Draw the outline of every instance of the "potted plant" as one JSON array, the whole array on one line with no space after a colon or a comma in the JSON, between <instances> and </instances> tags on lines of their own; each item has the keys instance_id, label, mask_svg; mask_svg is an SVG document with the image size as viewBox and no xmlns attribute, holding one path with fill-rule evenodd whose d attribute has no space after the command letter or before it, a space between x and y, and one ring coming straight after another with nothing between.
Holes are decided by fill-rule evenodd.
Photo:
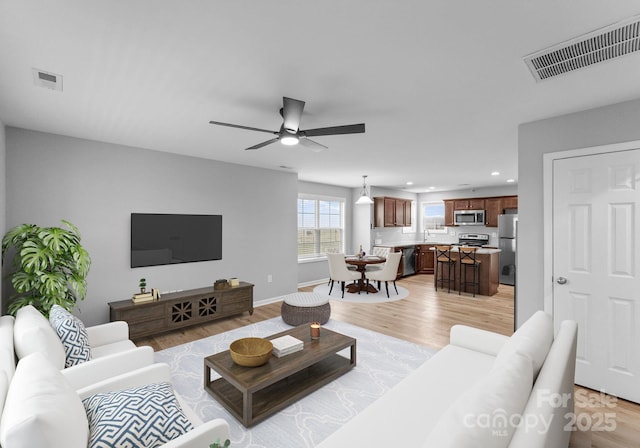
<instances>
[{"instance_id":1,"label":"potted plant","mask_svg":"<svg viewBox=\"0 0 640 448\"><path fill-rule=\"evenodd\" d=\"M230 441L229 439L225 440L225 442L221 444L220 439L219 437L214 443L209 445L209 448L228 448L230 445Z\"/></svg>"},{"instance_id":2,"label":"potted plant","mask_svg":"<svg viewBox=\"0 0 640 448\"><path fill-rule=\"evenodd\" d=\"M3 265L8 251L13 248L15 252L13 256L13 270L9 274L15 293L9 298L8 312L13 315L22 307L31 304L48 317L52 305L57 304L70 311L77 301L85 298L87 287L86 278L88 274L91 262L89 254L80 243L81 238L78 229L68 221L62 220L66 228L52 227L40 227L34 224L22 224L14 227L5 234L2 240L2 259Z\"/></svg>"},{"instance_id":3,"label":"potted plant","mask_svg":"<svg viewBox=\"0 0 640 448\"><path fill-rule=\"evenodd\" d=\"M140 291L141 293L145 293L146 289L146 280L145 278L141 278L139 281L139 285Z\"/></svg>"}]
</instances>

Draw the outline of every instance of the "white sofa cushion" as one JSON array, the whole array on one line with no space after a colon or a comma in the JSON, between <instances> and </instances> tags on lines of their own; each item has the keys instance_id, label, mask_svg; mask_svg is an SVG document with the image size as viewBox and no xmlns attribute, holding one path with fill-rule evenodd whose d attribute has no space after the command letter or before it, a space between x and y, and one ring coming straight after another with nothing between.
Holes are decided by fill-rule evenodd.
<instances>
[{"instance_id":1,"label":"white sofa cushion","mask_svg":"<svg viewBox=\"0 0 640 448\"><path fill-rule=\"evenodd\" d=\"M29 305L19 309L16 315L14 327L14 339L15 351L19 360L35 352L40 352L59 370L63 369L65 364L65 355L63 346L57 334L48 321L35 307Z\"/></svg>"},{"instance_id":2,"label":"white sofa cushion","mask_svg":"<svg viewBox=\"0 0 640 448\"><path fill-rule=\"evenodd\" d=\"M37 352L22 358L18 364L15 374L10 384L0 424L0 443L3 448L32 448L37 447L58 448L86 448L88 437L88 424L84 408L80 399L58 369L50 364L42 353Z\"/></svg>"},{"instance_id":3,"label":"white sofa cushion","mask_svg":"<svg viewBox=\"0 0 640 448\"><path fill-rule=\"evenodd\" d=\"M13 338L14 340L14 324L15 320L13 316L5 315L0 317L0 372L5 372L8 381L10 381L15 371L15 352Z\"/></svg>"},{"instance_id":4,"label":"white sofa cushion","mask_svg":"<svg viewBox=\"0 0 640 448\"><path fill-rule=\"evenodd\" d=\"M0 371L0 417L2 414L9 385L9 381L5 372Z\"/></svg>"},{"instance_id":5,"label":"white sofa cushion","mask_svg":"<svg viewBox=\"0 0 640 448\"><path fill-rule=\"evenodd\" d=\"M439 418L446 410L446 406L471 387L492 369L495 357L482 353L455 346L448 345L424 363L417 369L322 442L319 446L325 448L380 447L392 446L419 447L425 439L430 430L437 424Z\"/></svg>"},{"instance_id":6,"label":"white sofa cushion","mask_svg":"<svg viewBox=\"0 0 640 448\"><path fill-rule=\"evenodd\" d=\"M159 446L193 429L193 426L181 409L171 386L168 382L163 382L111 392L95 394L83 400L89 423L90 433L89 448L107 448L117 446L137 446L154 447Z\"/></svg>"},{"instance_id":7,"label":"white sofa cushion","mask_svg":"<svg viewBox=\"0 0 640 448\"><path fill-rule=\"evenodd\" d=\"M533 378L536 379L541 368L545 361L548 352L554 339L553 322L550 315L542 311L538 311L521 326L506 342L496 357L496 364L503 362L500 358L505 357L509 358L515 352L519 352L530 357L533 368Z\"/></svg>"},{"instance_id":8,"label":"white sofa cushion","mask_svg":"<svg viewBox=\"0 0 640 448\"><path fill-rule=\"evenodd\" d=\"M533 374L531 361L529 357L518 352L503 356L503 363L495 364L491 371L455 401L447 410L427 438L423 447L436 448L502 448L507 447L519 422L520 417L530 394L533 382Z\"/></svg>"},{"instance_id":9,"label":"white sofa cushion","mask_svg":"<svg viewBox=\"0 0 640 448\"><path fill-rule=\"evenodd\" d=\"M59 305L53 305L50 311L49 322L56 332L62 342L65 353L65 367L69 367L91 360L91 347L89 343L89 338L83 322Z\"/></svg>"}]
</instances>

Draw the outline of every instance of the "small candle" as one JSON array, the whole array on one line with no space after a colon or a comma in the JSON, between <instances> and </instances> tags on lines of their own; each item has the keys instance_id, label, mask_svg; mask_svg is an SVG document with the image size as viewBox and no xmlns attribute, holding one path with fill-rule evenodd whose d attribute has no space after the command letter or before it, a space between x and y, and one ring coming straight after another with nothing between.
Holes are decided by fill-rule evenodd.
<instances>
[{"instance_id":1,"label":"small candle","mask_svg":"<svg viewBox=\"0 0 640 448\"><path fill-rule=\"evenodd\" d=\"M311 339L319 339L320 335L320 323L318 322L314 322L310 324L310 331Z\"/></svg>"}]
</instances>

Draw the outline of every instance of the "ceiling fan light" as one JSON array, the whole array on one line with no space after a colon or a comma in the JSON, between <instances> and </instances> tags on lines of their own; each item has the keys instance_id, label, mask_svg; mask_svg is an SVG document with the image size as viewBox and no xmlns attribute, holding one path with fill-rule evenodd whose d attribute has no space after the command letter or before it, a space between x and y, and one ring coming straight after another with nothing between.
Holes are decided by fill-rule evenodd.
<instances>
[{"instance_id":1,"label":"ceiling fan light","mask_svg":"<svg viewBox=\"0 0 640 448\"><path fill-rule=\"evenodd\" d=\"M296 145L300 142L297 136L292 134L286 134L288 135L283 135L280 139L281 143L285 145L290 146Z\"/></svg>"}]
</instances>

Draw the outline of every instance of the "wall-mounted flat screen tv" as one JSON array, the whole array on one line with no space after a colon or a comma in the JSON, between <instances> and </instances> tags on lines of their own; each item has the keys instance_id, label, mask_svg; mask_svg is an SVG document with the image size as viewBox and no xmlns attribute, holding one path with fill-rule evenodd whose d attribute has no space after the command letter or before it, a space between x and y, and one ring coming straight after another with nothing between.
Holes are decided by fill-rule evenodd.
<instances>
[{"instance_id":1,"label":"wall-mounted flat screen tv","mask_svg":"<svg viewBox=\"0 0 640 448\"><path fill-rule=\"evenodd\" d=\"M153 214L139 213L131 213L131 267L153 266L214 260L222 260L222 215Z\"/></svg>"}]
</instances>

